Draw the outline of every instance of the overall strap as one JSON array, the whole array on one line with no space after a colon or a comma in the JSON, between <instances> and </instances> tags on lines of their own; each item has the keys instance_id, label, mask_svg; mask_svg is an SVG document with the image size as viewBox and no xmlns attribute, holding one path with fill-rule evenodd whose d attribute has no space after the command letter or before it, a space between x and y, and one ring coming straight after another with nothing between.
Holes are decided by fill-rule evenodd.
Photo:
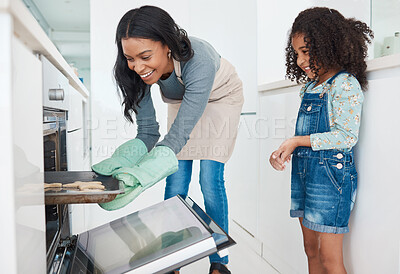
<instances>
[{"instance_id":1,"label":"overall strap","mask_svg":"<svg viewBox=\"0 0 400 274\"><path fill-rule=\"evenodd\" d=\"M346 72L344 71L346 70L342 70L340 71L333 76L328 80L327 84L331 85L334 79L342 73Z\"/></svg>"},{"instance_id":2,"label":"overall strap","mask_svg":"<svg viewBox=\"0 0 400 274\"><path fill-rule=\"evenodd\" d=\"M340 71L330 78L327 82L327 87L325 87L322 93L320 93L319 97L321 98L323 97L325 93L329 92L331 90L331 86L336 77L340 75L341 74L347 72L344 70L342 70Z\"/></svg>"}]
</instances>

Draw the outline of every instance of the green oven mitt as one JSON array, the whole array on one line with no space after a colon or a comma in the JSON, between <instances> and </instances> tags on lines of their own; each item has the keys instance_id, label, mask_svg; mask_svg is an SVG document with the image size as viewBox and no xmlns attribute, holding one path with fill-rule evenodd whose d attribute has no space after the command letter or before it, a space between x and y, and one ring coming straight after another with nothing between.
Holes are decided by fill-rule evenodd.
<instances>
[{"instance_id":1,"label":"green oven mitt","mask_svg":"<svg viewBox=\"0 0 400 274\"><path fill-rule=\"evenodd\" d=\"M126 142L119 146L110 158L108 158L92 166L92 170L99 174L107 176L111 176L114 172L120 168L125 167L132 167L143 158L143 157L148 151L146 146L141 139L133 139Z\"/></svg>"},{"instance_id":2,"label":"green oven mitt","mask_svg":"<svg viewBox=\"0 0 400 274\"><path fill-rule=\"evenodd\" d=\"M117 170L113 173L113 177L123 182L125 193L117 195L117 196L113 201L99 204L104 210L115 210L123 207L134 200L137 197L145 190L166 177L170 175L178 170L178 161L174 152L168 146L157 146L144 156L142 160L136 165L132 167L124 167Z\"/></svg>"}]
</instances>

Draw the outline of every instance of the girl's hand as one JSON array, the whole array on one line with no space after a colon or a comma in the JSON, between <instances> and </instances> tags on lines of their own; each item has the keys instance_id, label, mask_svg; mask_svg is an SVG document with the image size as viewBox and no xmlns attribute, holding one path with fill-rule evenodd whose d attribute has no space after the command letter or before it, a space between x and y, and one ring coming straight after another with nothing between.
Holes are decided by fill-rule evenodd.
<instances>
[{"instance_id":1,"label":"girl's hand","mask_svg":"<svg viewBox=\"0 0 400 274\"><path fill-rule=\"evenodd\" d=\"M310 140L310 136L296 136L291 138L284 141L278 149L271 154L270 158L270 162L273 167L277 170L282 171L285 167L285 163L290 161L291 159L291 155L296 147L301 146L306 146L310 147L311 145Z\"/></svg>"},{"instance_id":2,"label":"girl's hand","mask_svg":"<svg viewBox=\"0 0 400 274\"><path fill-rule=\"evenodd\" d=\"M284 162L282 160L279 155L277 151L274 151L271 155L269 161L272 167L277 170L280 171L284 170L285 168Z\"/></svg>"}]
</instances>

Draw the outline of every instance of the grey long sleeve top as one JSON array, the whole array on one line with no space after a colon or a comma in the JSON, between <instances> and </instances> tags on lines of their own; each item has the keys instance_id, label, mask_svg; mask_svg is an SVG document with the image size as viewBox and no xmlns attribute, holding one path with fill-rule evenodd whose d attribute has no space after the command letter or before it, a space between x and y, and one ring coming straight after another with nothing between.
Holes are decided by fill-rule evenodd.
<instances>
[{"instance_id":1,"label":"grey long sleeve top","mask_svg":"<svg viewBox=\"0 0 400 274\"><path fill-rule=\"evenodd\" d=\"M159 130L159 126L156 120L156 116L154 106L151 97L150 86L147 87L144 98L139 104L138 112L136 116L138 131L136 138L141 139L146 145L149 151L156 145L160 145L169 146L177 155L187 142L190 134L203 113L207 104L211 92L215 77L220 65L220 56L210 44L203 40L191 36L190 39L194 53L193 58L186 62L181 62L181 78L184 85L179 82L174 71L167 79L158 81L161 91L165 97L171 99L182 100L177 116L170 129L162 141L156 144L160 136Z\"/></svg>"}]
</instances>

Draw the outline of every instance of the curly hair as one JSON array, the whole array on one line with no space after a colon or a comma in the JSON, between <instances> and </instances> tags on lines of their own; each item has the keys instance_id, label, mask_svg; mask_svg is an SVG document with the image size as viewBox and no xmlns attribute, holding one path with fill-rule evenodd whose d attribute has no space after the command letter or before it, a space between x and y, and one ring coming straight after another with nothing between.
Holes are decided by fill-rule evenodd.
<instances>
[{"instance_id":1,"label":"curly hair","mask_svg":"<svg viewBox=\"0 0 400 274\"><path fill-rule=\"evenodd\" d=\"M302 69L297 64L297 56L292 45L292 38L297 35L302 34L310 57L309 61L311 70L318 76L319 68L328 69L340 68L354 75L360 84L362 89L366 90L368 84L366 74L366 70L367 66L365 60L368 49L367 44L371 43L371 39L373 39L373 32L365 23L351 18L346 18L336 10L323 7L314 7L300 12L293 24L288 38L286 50L286 77L292 81L296 80L297 83L304 83L310 80Z\"/></svg>"},{"instance_id":2,"label":"curly hair","mask_svg":"<svg viewBox=\"0 0 400 274\"><path fill-rule=\"evenodd\" d=\"M137 115L138 105L145 95L146 85L139 75L135 72L129 69L122 47L121 40L133 37L138 38L150 39L154 41L158 41L170 48L172 57L178 61L189 61L193 56L193 52L190 41L185 30L181 29L167 12L160 8L153 6L142 6L142 7L130 10L121 18L116 30L116 42L118 51L116 61L114 67L114 77L123 97L124 115L127 120L133 123L131 115L133 110Z\"/></svg>"}]
</instances>

